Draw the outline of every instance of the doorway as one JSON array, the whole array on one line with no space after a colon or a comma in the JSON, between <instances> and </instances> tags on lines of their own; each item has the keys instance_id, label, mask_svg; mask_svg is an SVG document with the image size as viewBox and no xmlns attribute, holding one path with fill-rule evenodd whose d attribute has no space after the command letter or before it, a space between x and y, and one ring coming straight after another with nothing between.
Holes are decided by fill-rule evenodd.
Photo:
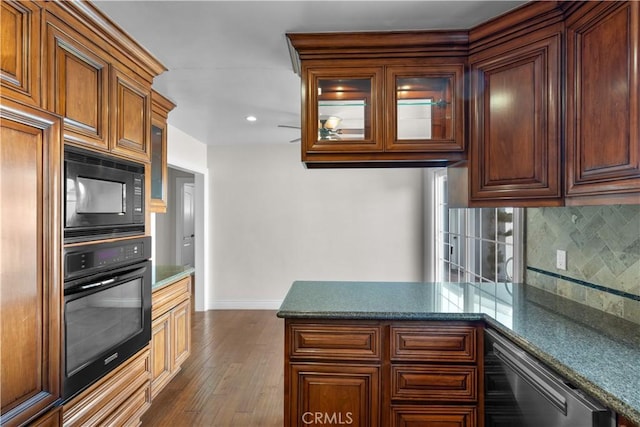
<instances>
[{"instance_id":1,"label":"doorway","mask_svg":"<svg viewBox=\"0 0 640 427\"><path fill-rule=\"evenodd\" d=\"M159 213L155 215L155 248L154 261L156 265L176 265L194 267L198 273L198 269L195 243L197 238L196 227L197 218L196 175L191 172L168 166L167 183L167 208L166 213ZM202 299L202 292L194 292L193 296L195 300L194 307L197 305L198 293Z\"/></svg>"}]
</instances>

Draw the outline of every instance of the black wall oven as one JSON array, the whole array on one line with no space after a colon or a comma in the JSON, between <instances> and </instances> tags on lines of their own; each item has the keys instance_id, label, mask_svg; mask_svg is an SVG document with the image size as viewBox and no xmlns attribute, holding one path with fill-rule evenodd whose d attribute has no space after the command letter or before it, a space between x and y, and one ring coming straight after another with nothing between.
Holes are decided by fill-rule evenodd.
<instances>
[{"instance_id":1,"label":"black wall oven","mask_svg":"<svg viewBox=\"0 0 640 427\"><path fill-rule=\"evenodd\" d=\"M144 192L144 165L110 156L99 154L70 146L65 147L64 176L65 213L64 218L64 238L66 243L133 235L144 234L145 219Z\"/></svg>"},{"instance_id":2,"label":"black wall oven","mask_svg":"<svg viewBox=\"0 0 640 427\"><path fill-rule=\"evenodd\" d=\"M150 342L151 332L151 237L138 238L82 245L65 248L64 259L64 321L63 342L64 349L63 366L63 400L68 400L121 364Z\"/></svg>"}]
</instances>

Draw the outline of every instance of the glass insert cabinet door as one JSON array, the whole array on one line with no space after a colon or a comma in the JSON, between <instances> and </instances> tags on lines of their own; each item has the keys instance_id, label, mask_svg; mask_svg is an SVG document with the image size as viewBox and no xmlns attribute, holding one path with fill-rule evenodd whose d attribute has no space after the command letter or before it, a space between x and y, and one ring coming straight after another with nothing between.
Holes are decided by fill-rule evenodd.
<instances>
[{"instance_id":1,"label":"glass insert cabinet door","mask_svg":"<svg viewBox=\"0 0 640 427\"><path fill-rule=\"evenodd\" d=\"M386 74L387 105L386 112L388 122L385 148L390 151L399 150L460 151L464 150L463 101L462 102L464 68L462 64L441 65L433 65L422 67L387 67Z\"/></svg>"},{"instance_id":2,"label":"glass insert cabinet door","mask_svg":"<svg viewBox=\"0 0 640 427\"><path fill-rule=\"evenodd\" d=\"M166 211L167 190L166 173L167 162L166 157L166 131L165 127L154 123L151 128L151 211L162 213Z\"/></svg>"},{"instance_id":3,"label":"glass insert cabinet door","mask_svg":"<svg viewBox=\"0 0 640 427\"><path fill-rule=\"evenodd\" d=\"M307 83L307 95L309 99L305 130L307 149L311 151L382 151L381 119L380 86L383 82L381 67L354 69L318 69L309 71Z\"/></svg>"}]
</instances>

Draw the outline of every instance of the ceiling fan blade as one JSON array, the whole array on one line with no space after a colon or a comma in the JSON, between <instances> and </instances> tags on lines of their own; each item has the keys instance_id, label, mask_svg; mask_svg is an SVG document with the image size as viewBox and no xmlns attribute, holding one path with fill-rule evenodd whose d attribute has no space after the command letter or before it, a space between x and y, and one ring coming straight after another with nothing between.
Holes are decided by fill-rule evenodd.
<instances>
[{"instance_id":1,"label":"ceiling fan blade","mask_svg":"<svg viewBox=\"0 0 640 427\"><path fill-rule=\"evenodd\" d=\"M301 138L297 138L290 140L289 143L295 143L301 141Z\"/></svg>"},{"instance_id":2,"label":"ceiling fan blade","mask_svg":"<svg viewBox=\"0 0 640 427\"><path fill-rule=\"evenodd\" d=\"M278 124L277 127L285 128L300 129L302 128L299 126L288 125Z\"/></svg>"},{"instance_id":3,"label":"ceiling fan blade","mask_svg":"<svg viewBox=\"0 0 640 427\"><path fill-rule=\"evenodd\" d=\"M364 129L357 129L352 128L348 129L338 129L336 132L339 134L347 135L350 134L362 134L364 133Z\"/></svg>"}]
</instances>

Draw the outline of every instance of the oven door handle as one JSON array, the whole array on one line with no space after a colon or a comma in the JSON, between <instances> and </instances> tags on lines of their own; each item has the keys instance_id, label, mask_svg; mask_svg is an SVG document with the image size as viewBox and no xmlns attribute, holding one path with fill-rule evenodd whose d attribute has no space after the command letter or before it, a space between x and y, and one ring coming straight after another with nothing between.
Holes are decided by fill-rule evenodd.
<instances>
[{"instance_id":1,"label":"oven door handle","mask_svg":"<svg viewBox=\"0 0 640 427\"><path fill-rule=\"evenodd\" d=\"M107 275L103 275L104 281L99 277L94 277L94 281L88 284L80 285L76 287L71 287L65 290L65 294L73 294L81 291L85 291L91 289L96 289L102 287L109 287L126 281L130 279L144 275L148 268L146 265L141 267L139 266L131 267L131 266L122 268L112 271Z\"/></svg>"}]
</instances>

